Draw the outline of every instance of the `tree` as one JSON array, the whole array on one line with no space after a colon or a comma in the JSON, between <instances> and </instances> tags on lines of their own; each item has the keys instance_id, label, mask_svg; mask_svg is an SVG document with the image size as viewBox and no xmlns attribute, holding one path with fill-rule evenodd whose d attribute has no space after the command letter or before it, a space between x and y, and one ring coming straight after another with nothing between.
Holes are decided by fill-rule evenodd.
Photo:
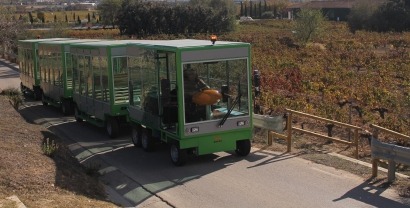
<instances>
[{"instance_id":1,"label":"tree","mask_svg":"<svg viewBox=\"0 0 410 208\"><path fill-rule=\"evenodd\" d=\"M306 45L307 43L311 41L315 38L319 38L322 35L326 28L326 20L324 16L320 10L312 9L302 9L301 11L296 14L296 21L294 29L294 34L296 38L302 45Z\"/></svg>"},{"instance_id":2,"label":"tree","mask_svg":"<svg viewBox=\"0 0 410 208\"><path fill-rule=\"evenodd\" d=\"M253 17L253 6L252 1L250 1L249 12L250 12L249 16L252 17Z\"/></svg>"},{"instance_id":3,"label":"tree","mask_svg":"<svg viewBox=\"0 0 410 208\"><path fill-rule=\"evenodd\" d=\"M369 23L371 19L375 13L378 7L378 3L373 1L374 0L359 0L354 4L348 17L348 21L347 21L350 31L354 33L355 31L363 29L369 29Z\"/></svg>"},{"instance_id":4,"label":"tree","mask_svg":"<svg viewBox=\"0 0 410 208\"><path fill-rule=\"evenodd\" d=\"M27 13L29 14L29 20L32 25L34 21L33 18L32 13L31 12Z\"/></svg>"},{"instance_id":5,"label":"tree","mask_svg":"<svg viewBox=\"0 0 410 208\"><path fill-rule=\"evenodd\" d=\"M88 12L87 18L89 24L91 21L91 17L89 13Z\"/></svg>"},{"instance_id":6,"label":"tree","mask_svg":"<svg viewBox=\"0 0 410 208\"><path fill-rule=\"evenodd\" d=\"M259 19L263 18L262 17L262 4L260 0L259 5Z\"/></svg>"},{"instance_id":7,"label":"tree","mask_svg":"<svg viewBox=\"0 0 410 208\"><path fill-rule=\"evenodd\" d=\"M241 5L240 12L240 16L244 16L244 12L243 8L244 10L243 6L243 2L241 0L240 5Z\"/></svg>"},{"instance_id":8,"label":"tree","mask_svg":"<svg viewBox=\"0 0 410 208\"><path fill-rule=\"evenodd\" d=\"M44 24L45 22L45 16L44 12L37 12L37 18L43 22Z\"/></svg>"},{"instance_id":9,"label":"tree","mask_svg":"<svg viewBox=\"0 0 410 208\"><path fill-rule=\"evenodd\" d=\"M372 19L376 21L371 21L371 26L372 30L381 32L394 31L401 32L410 30L410 0L390 0L380 6L378 10L374 14Z\"/></svg>"},{"instance_id":10,"label":"tree","mask_svg":"<svg viewBox=\"0 0 410 208\"><path fill-rule=\"evenodd\" d=\"M15 10L14 7L12 7L0 6L0 50L3 54L4 55L8 53L12 53L16 54L17 52L17 47L16 43L19 38L20 37L25 35L25 28L23 20L19 20L15 18L10 18L15 14Z\"/></svg>"},{"instance_id":11,"label":"tree","mask_svg":"<svg viewBox=\"0 0 410 208\"><path fill-rule=\"evenodd\" d=\"M410 30L410 0L393 0L385 1L377 0L379 1L369 0L359 0L353 5L352 9L348 18L348 24L350 31L354 33L355 31L360 30L364 30L381 32L394 31L401 32Z\"/></svg>"},{"instance_id":12,"label":"tree","mask_svg":"<svg viewBox=\"0 0 410 208\"><path fill-rule=\"evenodd\" d=\"M113 27L117 24L118 20L118 18L117 17L121 8L121 0L102 0L98 6L97 9L99 10L100 14L100 21L102 21L102 23L108 25L112 25Z\"/></svg>"}]
</instances>

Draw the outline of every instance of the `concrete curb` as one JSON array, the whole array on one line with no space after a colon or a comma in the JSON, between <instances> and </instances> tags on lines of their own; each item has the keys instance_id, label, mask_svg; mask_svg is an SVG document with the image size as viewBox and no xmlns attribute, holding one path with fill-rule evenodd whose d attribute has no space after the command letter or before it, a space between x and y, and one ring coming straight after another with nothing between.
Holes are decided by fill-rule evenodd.
<instances>
[{"instance_id":1,"label":"concrete curb","mask_svg":"<svg viewBox=\"0 0 410 208\"><path fill-rule=\"evenodd\" d=\"M16 195L15 195L5 198L10 201L14 201L16 203L16 207L19 208L26 208L26 207L19 199Z\"/></svg>"},{"instance_id":2,"label":"concrete curb","mask_svg":"<svg viewBox=\"0 0 410 208\"><path fill-rule=\"evenodd\" d=\"M351 162L359 164L367 167L372 168L372 164L362 161L352 158L342 155L332 152L326 154L337 157L341 159L347 160ZM410 176L404 174L398 173L396 171L396 176L398 176L402 178L410 178ZM379 166L378 169L380 171L387 173L388 171L388 170Z\"/></svg>"}]
</instances>

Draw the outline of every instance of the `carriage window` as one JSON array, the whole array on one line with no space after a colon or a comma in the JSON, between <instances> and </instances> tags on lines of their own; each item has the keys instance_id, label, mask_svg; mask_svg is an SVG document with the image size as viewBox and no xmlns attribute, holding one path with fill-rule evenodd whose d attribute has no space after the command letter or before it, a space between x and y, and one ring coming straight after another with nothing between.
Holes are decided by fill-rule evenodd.
<instances>
[{"instance_id":1,"label":"carriage window","mask_svg":"<svg viewBox=\"0 0 410 208\"><path fill-rule=\"evenodd\" d=\"M129 99L128 98L128 80L127 61L127 57L116 57L112 58L113 67L114 87L114 91L115 103L127 103Z\"/></svg>"}]
</instances>

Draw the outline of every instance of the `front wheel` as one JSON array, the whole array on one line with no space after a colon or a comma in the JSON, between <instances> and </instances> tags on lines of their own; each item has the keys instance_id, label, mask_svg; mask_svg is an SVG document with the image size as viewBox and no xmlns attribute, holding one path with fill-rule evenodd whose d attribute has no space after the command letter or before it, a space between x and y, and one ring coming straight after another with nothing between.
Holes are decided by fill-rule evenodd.
<instances>
[{"instance_id":1,"label":"front wheel","mask_svg":"<svg viewBox=\"0 0 410 208\"><path fill-rule=\"evenodd\" d=\"M142 130L140 125L135 125L134 127L133 125L131 139L135 147L141 147L142 143L142 137L141 133L142 135Z\"/></svg>"},{"instance_id":2,"label":"front wheel","mask_svg":"<svg viewBox=\"0 0 410 208\"><path fill-rule=\"evenodd\" d=\"M43 106L48 106L48 103L44 94L42 94L41 97Z\"/></svg>"},{"instance_id":3,"label":"front wheel","mask_svg":"<svg viewBox=\"0 0 410 208\"><path fill-rule=\"evenodd\" d=\"M152 138L151 131L148 129L143 129L141 137L141 143L142 147L146 152L150 152L153 151L154 147L154 139Z\"/></svg>"},{"instance_id":4,"label":"front wheel","mask_svg":"<svg viewBox=\"0 0 410 208\"><path fill-rule=\"evenodd\" d=\"M78 108L77 105L74 109L74 117L77 122L81 122L84 120L80 117L80 113Z\"/></svg>"},{"instance_id":5,"label":"front wheel","mask_svg":"<svg viewBox=\"0 0 410 208\"><path fill-rule=\"evenodd\" d=\"M186 163L187 159L187 151L184 149L180 149L179 145L174 143L170 145L170 155L171 161L172 161L174 165L178 166L182 166Z\"/></svg>"},{"instance_id":6,"label":"front wheel","mask_svg":"<svg viewBox=\"0 0 410 208\"><path fill-rule=\"evenodd\" d=\"M250 152L251 148L251 144L250 140L241 140L236 142L236 148L235 152L240 156L247 156Z\"/></svg>"},{"instance_id":7,"label":"front wheel","mask_svg":"<svg viewBox=\"0 0 410 208\"><path fill-rule=\"evenodd\" d=\"M117 119L115 118L109 118L106 122L106 130L110 138L116 138L118 136L119 132L119 124Z\"/></svg>"}]
</instances>

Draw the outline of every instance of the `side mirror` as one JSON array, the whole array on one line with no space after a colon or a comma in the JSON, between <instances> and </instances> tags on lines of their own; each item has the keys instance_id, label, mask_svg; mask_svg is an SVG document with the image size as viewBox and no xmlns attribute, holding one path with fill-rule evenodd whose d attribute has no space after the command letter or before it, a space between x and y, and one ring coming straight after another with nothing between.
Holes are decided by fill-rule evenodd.
<instances>
[{"instance_id":1,"label":"side mirror","mask_svg":"<svg viewBox=\"0 0 410 208\"><path fill-rule=\"evenodd\" d=\"M255 95L256 97L260 95L260 91L261 77L259 70L254 70L253 77L253 82L255 91Z\"/></svg>"},{"instance_id":2,"label":"side mirror","mask_svg":"<svg viewBox=\"0 0 410 208\"><path fill-rule=\"evenodd\" d=\"M223 85L221 86L222 102L228 102L229 97L230 97L228 93L229 93L229 87L227 85Z\"/></svg>"}]
</instances>

